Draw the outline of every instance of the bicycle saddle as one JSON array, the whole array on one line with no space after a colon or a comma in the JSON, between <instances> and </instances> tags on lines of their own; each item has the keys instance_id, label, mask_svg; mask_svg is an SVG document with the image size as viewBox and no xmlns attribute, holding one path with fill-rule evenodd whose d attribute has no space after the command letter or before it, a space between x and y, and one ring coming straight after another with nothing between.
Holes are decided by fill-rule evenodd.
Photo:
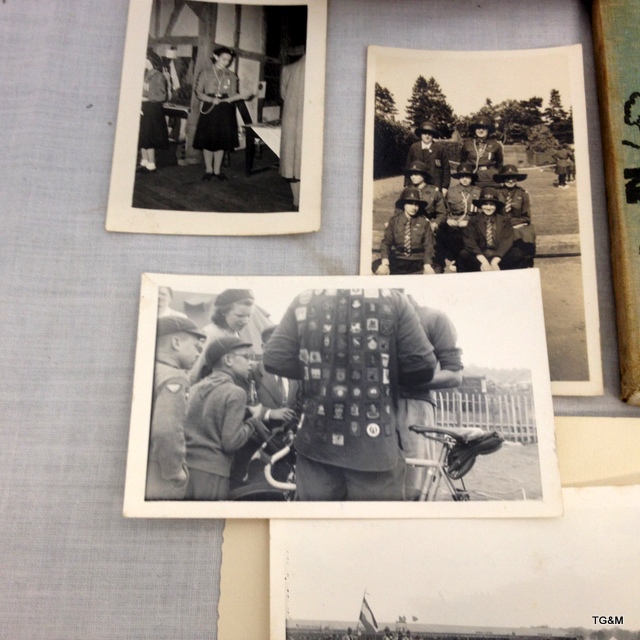
<instances>
[{"instance_id":1,"label":"bicycle saddle","mask_svg":"<svg viewBox=\"0 0 640 640\"><path fill-rule=\"evenodd\" d=\"M454 439L459 444L464 444L473 441L482 437L486 432L479 428L475 427L441 427L417 425L412 425L408 428L417 433L428 433L448 436Z\"/></svg>"}]
</instances>

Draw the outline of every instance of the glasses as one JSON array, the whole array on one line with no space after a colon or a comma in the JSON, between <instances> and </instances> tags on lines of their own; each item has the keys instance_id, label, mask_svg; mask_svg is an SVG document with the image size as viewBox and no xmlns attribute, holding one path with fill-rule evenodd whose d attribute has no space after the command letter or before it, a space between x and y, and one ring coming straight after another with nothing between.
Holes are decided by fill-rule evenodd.
<instances>
[{"instance_id":1,"label":"glasses","mask_svg":"<svg viewBox=\"0 0 640 640\"><path fill-rule=\"evenodd\" d=\"M234 352L230 355L239 356L245 359L249 362L251 362L255 361L255 357L253 355L245 353Z\"/></svg>"}]
</instances>

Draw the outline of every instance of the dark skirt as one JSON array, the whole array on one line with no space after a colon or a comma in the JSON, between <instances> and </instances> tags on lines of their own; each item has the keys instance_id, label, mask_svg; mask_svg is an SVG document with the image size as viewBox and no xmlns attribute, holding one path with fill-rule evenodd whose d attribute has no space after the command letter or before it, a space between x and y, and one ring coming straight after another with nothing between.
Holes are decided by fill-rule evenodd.
<instances>
[{"instance_id":1,"label":"dark skirt","mask_svg":"<svg viewBox=\"0 0 640 640\"><path fill-rule=\"evenodd\" d=\"M142 102L142 111L139 134L138 148L145 149L153 148L156 149L165 149L169 147L168 133L162 102Z\"/></svg>"},{"instance_id":2,"label":"dark skirt","mask_svg":"<svg viewBox=\"0 0 640 640\"><path fill-rule=\"evenodd\" d=\"M238 131L235 105L231 103L220 103L214 107L207 113L200 113L194 136L193 145L194 149L205 149L210 151L227 150L232 150L239 146ZM211 107L210 103L203 103L203 108L206 112Z\"/></svg>"}]
</instances>

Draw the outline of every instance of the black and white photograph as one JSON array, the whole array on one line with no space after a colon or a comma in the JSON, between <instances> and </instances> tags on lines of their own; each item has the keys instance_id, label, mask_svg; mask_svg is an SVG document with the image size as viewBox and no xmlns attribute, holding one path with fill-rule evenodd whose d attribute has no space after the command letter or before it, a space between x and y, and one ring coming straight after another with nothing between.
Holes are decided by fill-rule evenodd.
<instances>
[{"instance_id":1,"label":"black and white photograph","mask_svg":"<svg viewBox=\"0 0 640 640\"><path fill-rule=\"evenodd\" d=\"M326 12L326 0L245 2L194 0L131 0L107 221L107 230L152 233L215 235L256 235L296 233L317 230L320 226Z\"/></svg>"},{"instance_id":2,"label":"black and white photograph","mask_svg":"<svg viewBox=\"0 0 640 640\"><path fill-rule=\"evenodd\" d=\"M317 522L272 520L270 524L271 554L271 637L289 640L529 640L636 640L640 635L640 611L636 603L640 584L640 552L635 537L640 521L640 486L563 489L565 513L560 519L397 521L366 520L342 522L329 521Z\"/></svg>"},{"instance_id":3,"label":"black and white photograph","mask_svg":"<svg viewBox=\"0 0 640 640\"><path fill-rule=\"evenodd\" d=\"M584 82L581 45L567 47L513 51L430 51L370 46L368 51L361 249L361 275L436 275L538 268L541 278L553 395L601 395L602 381L594 244Z\"/></svg>"},{"instance_id":4,"label":"black and white photograph","mask_svg":"<svg viewBox=\"0 0 640 640\"><path fill-rule=\"evenodd\" d=\"M556 516L562 513L538 271L525 270L513 273L469 274L450 280L391 277L383 282L373 276L299 277L220 277L147 274L143 275L124 512L126 516L175 517L321 517Z\"/></svg>"}]
</instances>

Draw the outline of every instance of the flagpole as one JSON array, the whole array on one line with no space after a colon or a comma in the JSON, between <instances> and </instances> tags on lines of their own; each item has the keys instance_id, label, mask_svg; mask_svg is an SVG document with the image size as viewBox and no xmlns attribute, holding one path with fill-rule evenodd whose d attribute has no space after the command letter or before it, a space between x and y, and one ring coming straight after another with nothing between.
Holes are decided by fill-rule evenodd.
<instances>
[{"instance_id":1,"label":"flagpole","mask_svg":"<svg viewBox=\"0 0 640 640\"><path fill-rule=\"evenodd\" d=\"M362 599L360 611L358 613L357 622L355 630L356 634L358 630L360 622L360 613L362 610L362 606L365 600L366 594L366 586L365 588Z\"/></svg>"}]
</instances>

